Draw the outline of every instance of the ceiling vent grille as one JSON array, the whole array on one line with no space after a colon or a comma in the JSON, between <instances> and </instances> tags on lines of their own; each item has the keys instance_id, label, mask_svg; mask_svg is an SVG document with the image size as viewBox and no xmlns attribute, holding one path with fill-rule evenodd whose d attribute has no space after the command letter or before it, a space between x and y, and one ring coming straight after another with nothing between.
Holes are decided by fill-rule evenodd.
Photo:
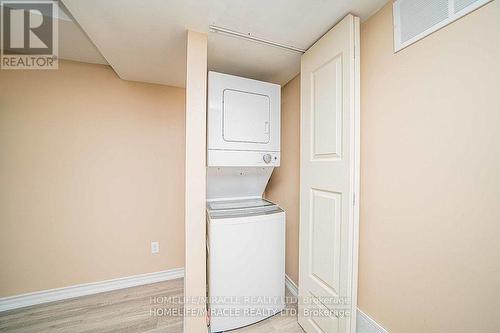
<instances>
[{"instance_id":1,"label":"ceiling vent grille","mask_svg":"<svg viewBox=\"0 0 500 333\"><path fill-rule=\"evenodd\" d=\"M393 3L394 31L394 47L396 52L421 39L476 9L493 0L397 0Z\"/></svg>"}]
</instances>

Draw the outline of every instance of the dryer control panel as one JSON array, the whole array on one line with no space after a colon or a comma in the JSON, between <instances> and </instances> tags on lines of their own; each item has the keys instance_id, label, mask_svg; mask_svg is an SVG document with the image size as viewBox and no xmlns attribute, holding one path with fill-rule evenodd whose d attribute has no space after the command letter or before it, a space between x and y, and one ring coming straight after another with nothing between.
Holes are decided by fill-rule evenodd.
<instances>
[{"instance_id":1,"label":"dryer control panel","mask_svg":"<svg viewBox=\"0 0 500 333\"><path fill-rule=\"evenodd\" d=\"M280 152L274 152L238 151L210 150L209 149L207 157L207 165L210 167L224 167L222 166L233 167L243 166L250 167L252 166L257 167L276 167L280 166Z\"/></svg>"}]
</instances>

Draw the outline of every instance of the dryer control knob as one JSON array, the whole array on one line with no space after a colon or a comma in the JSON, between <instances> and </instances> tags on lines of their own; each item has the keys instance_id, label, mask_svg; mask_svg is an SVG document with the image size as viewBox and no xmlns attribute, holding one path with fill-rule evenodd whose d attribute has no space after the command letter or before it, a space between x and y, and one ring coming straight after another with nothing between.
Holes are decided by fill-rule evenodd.
<instances>
[{"instance_id":1,"label":"dryer control knob","mask_svg":"<svg viewBox=\"0 0 500 333\"><path fill-rule=\"evenodd\" d=\"M265 154L264 156L263 154L263 159L266 164L269 164L270 163L272 158L270 154Z\"/></svg>"}]
</instances>

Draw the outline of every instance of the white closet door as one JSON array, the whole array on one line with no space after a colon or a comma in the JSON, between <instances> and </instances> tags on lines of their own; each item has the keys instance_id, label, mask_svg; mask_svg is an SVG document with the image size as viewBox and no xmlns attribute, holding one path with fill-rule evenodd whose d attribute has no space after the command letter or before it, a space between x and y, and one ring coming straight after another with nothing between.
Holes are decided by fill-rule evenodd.
<instances>
[{"instance_id":1,"label":"white closet door","mask_svg":"<svg viewBox=\"0 0 500 333\"><path fill-rule=\"evenodd\" d=\"M357 273L358 200L356 199L359 175L359 56L354 55L359 48L359 19L349 14L317 42L301 58L301 146L300 191L300 223L299 322L306 332L355 332Z\"/></svg>"}]
</instances>

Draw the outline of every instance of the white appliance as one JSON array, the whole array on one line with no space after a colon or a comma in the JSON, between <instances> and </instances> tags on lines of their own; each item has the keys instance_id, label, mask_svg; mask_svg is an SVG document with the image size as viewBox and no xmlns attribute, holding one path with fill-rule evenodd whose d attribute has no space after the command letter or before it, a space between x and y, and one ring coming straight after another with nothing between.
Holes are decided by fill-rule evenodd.
<instances>
[{"instance_id":1,"label":"white appliance","mask_svg":"<svg viewBox=\"0 0 500 333\"><path fill-rule=\"evenodd\" d=\"M273 84L209 71L208 80L207 147L207 266L210 325L211 333L233 329L251 324L273 315L284 309L285 283L285 213L279 206L261 198L274 168L280 165L280 86Z\"/></svg>"},{"instance_id":2,"label":"white appliance","mask_svg":"<svg viewBox=\"0 0 500 333\"><path fill-rule=\"evenodd\" d=\"M219 332L249 325L273 315L284 309L285 249L285 214L281 208L270 202L260 199L247 199L245 200L217 201L208 204L208 272L210 327L211 332Z\"/></svg>"},{"instance_id":3,"label":"white appliance","mask_svg":"<svg viewBox=\"0 0 500 333\"><path fill-rule=\"evenodd\" d=\"M207 144L208 150L207 162L209 167L218 166L235 166L239 167L246 166L254 167L259 166L280 166L280 89L279 85L224 74L209 71L208 78Z\"/></svg>"}]
</instances>

